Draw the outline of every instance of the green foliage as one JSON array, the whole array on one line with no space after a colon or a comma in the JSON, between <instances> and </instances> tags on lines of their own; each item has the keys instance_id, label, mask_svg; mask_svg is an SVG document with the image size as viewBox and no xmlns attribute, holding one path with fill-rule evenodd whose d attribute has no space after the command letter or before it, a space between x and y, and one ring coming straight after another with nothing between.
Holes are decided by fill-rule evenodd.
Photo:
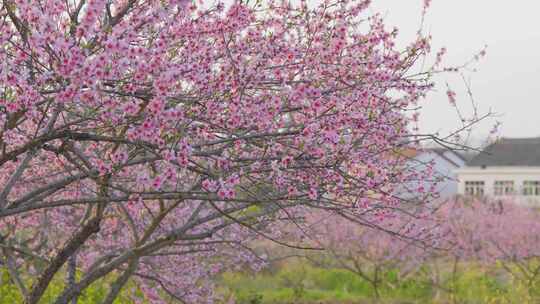
<instances>
[{"instance_id":1,"label":"green foliage","mask_svg":"<svg viewBox=\"0 0 540 304\"><path fill-rule=\"evenodd\" d=\"M11 280L8 271L4 268L0 268L0 304L9 304L22 303L23 299L17 287ZM105 298L107 294L110 282L102 280L93 284L88 288L84 290L82 294L78 299L78 304L90 304L101 303ZM48 287L43 297L40 302L44 304L53 303L56 298L62 291L65 287L63 277L55 278ZM120 294L114 303L116 304L131 303L132 301L124 294ZM133 287L128 282L127 288Z\"/></svg>"},{"instance_id":2,"label":"green foliage","mask_svg":"<svg viewBox=\"0 0 540 304\"><path fill-rule=\"evenodd\" d=\"M1 273L0 292L0 304L15 303L21 303L22 299L18 290L15 285L10 282L10 277L8 272L6 269L2 269Z\"/></svg>"}]
</instances>

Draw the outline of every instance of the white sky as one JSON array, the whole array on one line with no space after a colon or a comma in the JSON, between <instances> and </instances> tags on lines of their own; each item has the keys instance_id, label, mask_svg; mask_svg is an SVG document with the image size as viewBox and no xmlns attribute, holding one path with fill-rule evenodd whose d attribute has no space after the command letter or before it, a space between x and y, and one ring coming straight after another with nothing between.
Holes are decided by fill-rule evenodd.
<instances>
[{"instance_id":1,"label":"white sky","mask_svg":"<svg viewBox=\"0 0 540 304\"><path fill-rule=\"evenodd\" d=\"M453 65L466 62L485 45L488 45L487 55L477 66L478 72L469 74L475 101L481 112L486 112L490 109L499 115L495 118L476 126L474 132L476 137L481 137L488 133L496 119L503 123L498 135L509 137L523 137L540 136L540 98L537 91L540 86L540 0L433 0L425 22L425 29L433 35L435 50L445 45L449 50L445 62ZM384 13L388 25L400 27L400 41L410 41L418 29L422 0L373 0L372 11ZM449 105L442 85L438 91L431 95L424 107L421 119L421 130L426 131L447 131L459 125L459 121ZM442 84L448 82L458 94L458 103L464 112L470 111L470 100L467 96L462 80L454 76L445 76L436 80Z\"/></svg>"}]
</instances>

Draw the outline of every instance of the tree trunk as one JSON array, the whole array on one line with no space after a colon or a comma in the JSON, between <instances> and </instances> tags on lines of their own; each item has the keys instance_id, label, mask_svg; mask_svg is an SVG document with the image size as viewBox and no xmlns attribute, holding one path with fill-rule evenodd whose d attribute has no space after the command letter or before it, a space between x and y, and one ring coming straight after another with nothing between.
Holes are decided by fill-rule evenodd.
<instances>
[{"instance_id":1,"label":"tree trunk","mask_svg":"<svg viewBox=\"0 0 540 304\"><path fill-rule=\"evenodd\" d=\"M77 256L75 252L68 260L67 275L67 280L66 284L68 288L72 286L76 283L76 271L77 263L76 258ZM77 304L77 297L74 297L71 302L71 304Z\"/></svg>"},{"instance_id":2,"label":"tree trunk","mask_svg":"<svg viewBox=\"0 0 540 304\"><path fill-rule=\"evenodd\" d=\"M29 295L25 300L24 304L37 304L41 298L56 273L81 245L85 243L88 238L99 231L101 216L96 216L86 223L81 230L72 237L56 255L47 268L42 273L32 287Z\"/></svg>"}]
</instances>

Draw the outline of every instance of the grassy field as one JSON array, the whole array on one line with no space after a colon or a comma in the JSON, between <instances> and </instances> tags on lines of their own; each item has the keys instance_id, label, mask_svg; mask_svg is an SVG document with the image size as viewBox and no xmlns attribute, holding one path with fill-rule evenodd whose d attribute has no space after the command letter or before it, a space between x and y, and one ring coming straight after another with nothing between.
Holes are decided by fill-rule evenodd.
<instances>
[{"instance_id":1,"label":"grassy field","mask_svg":"<svg viewBox=\"0 0 540 304\"><path fill-rule=\"evenodd\" d=\"M440 268L438 284L433 284L433 269L425 268L409 276L400 278L397 271L387 271L382 277L378 295L374 292L373 286L367 281L349 271L341 269L316 267L302 260L289 260L271 266L258 273L244 272L228 272L217 278L218 292L223 303L230 303L233 298L237 304L363 304L372 303L389 304L438 303L442 304L467 303L516 303L540 303L540 278L526 282L512 275L499 264L488 267L468 263L455 272L451 271L451 264ZM0 276L0 304L22 303L22 299L17 289L10 281L7 271L1 271ZM98 281L83 293L79 299L79 304L88 304L99 303L104 299L110 282ZM41 303L51 303L64 287L63 280L57 279L50 285ZM133 303L124 294L114 304ZM151 304L150 300L142 303Z\"/></svg>"},{"instance_id":2,"label":"grassy field","mask_svg":"<svg viewBox=\"0 0 540 304\"><path fill-rule=\"evenodd\" d=\"M315 267L307 263L296 261L282 264L278 267L255 274L245 273L225 273L220 284L220 291L226 299L234 297L239 304L280 303L348 303L352 304L377 303L399 304L414 303L540 303L539 291L533 286L526 286L505 273L497 267L487 269L477 266L470 265L456 273L451 277L450 273L443 274L443 283L437 288L428 278L427 272L421 272L403 279L398 278L397 272L391 270L385 274L378 298L372 287L368 282L348 271L340 269L326 269Z\"/></svg>"}]
</instances>

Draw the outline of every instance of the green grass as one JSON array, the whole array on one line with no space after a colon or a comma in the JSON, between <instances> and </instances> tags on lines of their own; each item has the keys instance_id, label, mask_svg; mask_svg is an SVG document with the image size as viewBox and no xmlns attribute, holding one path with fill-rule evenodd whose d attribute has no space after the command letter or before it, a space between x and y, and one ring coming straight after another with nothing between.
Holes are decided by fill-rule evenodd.
<instances>
[{"instance_id":1,"label":"green grass","mask_svg":"<svg viewBox=\"0 0 540 304\"><path fill-rule=\"evenodd\" d=\"M340 269L328 269L318 268L302 263L289 263L274 273L264 272L257 274L228 273L224 274L221 286L223 293L233 293L238 303L293 303L303 302L307 303L336 302L348 303L364 302L375 297L372 286L366 281L348 271ZM386 281L396 284L401 284L399 290L386 288L382 290L384 298L395 298L415 300L419 298L431 297L431 290L424 285L420 286L407 281L398 283L392 278L393 274L388 272Z\"/></svg>"},{"instance_id":2,"label":"green grass","mask_svg":"<svg viewBox=\"0 0 540 304\"><path fill-rule=\"evenodd\" d=\"M540 277L536 281L526 282L510 273L519 274L519 268L515 265L507 265L505 269L500 264L487 266L473 263L462 263L454 276L451 264L440 264L441 273L440 280L442 288L438 288L429 283L428 276L429 270L428 265L424 265L425 272L419 272L400 280L397 271L393 270L384 273L384 284L379 288L380 299L376 298L373 287L370 283L353 273L343 269L316 267L301 260L290 260L284 263L270 267L258 273L242 272L225 272L218 280L219 292L225 300L234 298L238 304L282 304L286 303L303 304L357 304L378 303L383 304L430 303L451 304L449 303L469 304L483 303L496 304L509 303L513 304L530 303L540 303ZM15 285L10 281L8 273L3 268L0 272L0 304L22 303L22 299ZM106 295L112 278L96 282L79 297L79 304L87 304L100 303ZM40 303L51 303L64 288L64 277L60 276L52 282ZM133 303L124 294L114 304ZM538 261L534 261L528 266L537 266ZM128 288L134 288L134 284L128 284Z\"/></svg>"},{"instance_id":3,"label":"green grass","mask_svg":"<svg viewBox=\"0 0 540 304\"><path fill-rule=\"evenodd\" d=\"M395 271L390 271L384 274L384 285L380 289L380 298L376 299L373 288L369 283L358 276L346 270L331 268L318 268L304 262L295 261L286 263L268 270L256 274L248 273L225 273L220 281L220 292L227 298L234 297L238 304L294 303L349 303L353 304L376 303L400 304L411 303L517 303L540 303L540 298L534 296L536 287L532 286L527 287L507 273L501 278L502 269L495 266L488 268L473 264L468 264L453 275L449 268L443 274L441 280L443 288L437 288L430 284L425 274L418 273L400 281Z\"/></svg>"}]
</instances>

